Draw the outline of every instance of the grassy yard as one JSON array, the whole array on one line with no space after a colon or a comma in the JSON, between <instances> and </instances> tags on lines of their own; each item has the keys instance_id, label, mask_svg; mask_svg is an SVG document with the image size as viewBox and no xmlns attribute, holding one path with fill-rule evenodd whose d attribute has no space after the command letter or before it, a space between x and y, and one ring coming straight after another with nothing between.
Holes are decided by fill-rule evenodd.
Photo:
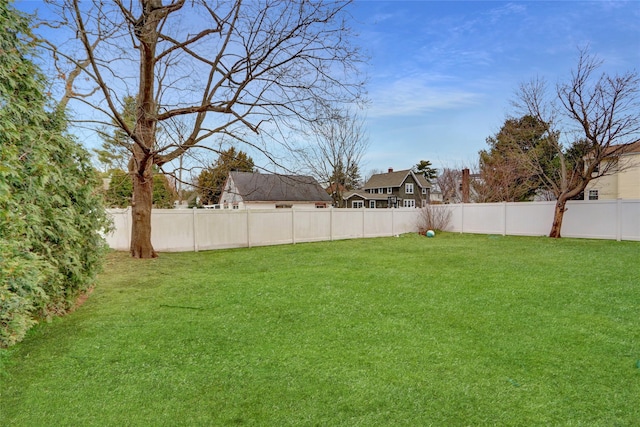
<instances>
[{"instance_id":1,"label":"grassy yard","mask_svg":"<svg viewBox=\"0 0 640 427\"><path fill-rule=\"evenodd\" d=\"M433 239L411 235L389 238L344 241L194 253L164 254L157 260L136 261L119 252L109 255L107 267L90 299L72 315L36 327L20 345L0 352L0 426L156 425L365 426L470 425L638 425L640 421L640 243L585 240L442 234Z\"/></svg>"}]
</instances>

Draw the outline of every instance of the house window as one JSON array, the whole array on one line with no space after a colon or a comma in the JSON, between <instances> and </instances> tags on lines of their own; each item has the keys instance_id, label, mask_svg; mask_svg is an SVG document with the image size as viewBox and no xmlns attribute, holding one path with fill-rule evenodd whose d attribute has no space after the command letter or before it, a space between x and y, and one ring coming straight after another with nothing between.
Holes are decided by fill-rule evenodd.
<instances>
[{"instance_id":1,"label":"house window","mask_svg":"<svg viewBox=\"0 0 640 427\"><path fill-rule=\"evenodd\" d=\"M370 200L369 203L369 208L376 208L376 201L374 200Z\"/></svg>"},{"instance_id":2,"label":"house window","mask_svg":"<svg viewBox=\"0 0 640 427\"><path fill-rule=\"evenodd\" d=\"M422 194L425 195L427 194L427 188L422 188Z\"/></svg>"},{"instance_id":3,"label":"house window","mask_svg":"<svg viewBox=\"0 0 640 427\"><path fill-rule=\"evenodd\" d=\"M361 200L355 200L353 201L352 202L352 208L363 208L364 206L364 202Z\"/></svg>"},{"instance_id":4,"label":"house window","mask_svg":"<svg viewBox=\"0 0 640 427\"><path fill-rule=\"evenodd\" d=\"M588 200L598 200L598 190L589 190Z\"/></svg>"},{"instance_id":5,"label":"house window","mask_svg":"<svg viewBox=\"0 0 640 427\"><path fill-rule=\"evenodd\" d=\"M392 187L387 187L387 194L392 194Z\"/></svg>"},{"instance_id":6,"label":"house window","mask_svg":"<svg viewBox=\"0 0 640 427\"><path fill-rule=\"evenodd\" d=\"M427 206L427 201L426 199L422 199L422 208L426 208Z\"/></svg>"},{"instance_id":7,"label":"house window","mask_svg":"<svg viewBox=\"0 0 640 427\"><path fill-rule=\"evenodd\" d=\"M408 194L413 194L414 190L414 184L412 183L406 183L405 186L405 193Z\"/></svg>"},{"instance_id":8,"label":"house window","mask_svg":"<svg viewBox=\"0 0 640 427\"><path fill-rule=\"evenodd\" d=\"M404 199L403 203L403 207L408 208L415 208L415 200L413 199Z\"/></svg>"},{"instance_id":9,"label":"house window","mask_svg":"<svg viewBox=\"0 0 640 427\"><path fill-rule=\"evenodd\" d=\"M327 204L325 203L315 203L315 207L318 208L327 208Z\"/></svg>"},{"instance_id":10,"label":"house window","mask_svg":"<svg viewBox=\"0 0 640 427\"><path fill-rule=\"evenodd\" d=\"M287 204L281 203L283 204L276 204L276 209L285 209L292 208L292 206L291 204Z\"/></svg>"},{"instance_id":11,"label":"house window","mask_svg":"<svg viewBox=\"0 0 640 427\"><path fill-rule=\"evenodd\" d=\"M380 194L384 194L384 188L379 188L379 189L378 193Z\"/></svg>"}]
</instances>

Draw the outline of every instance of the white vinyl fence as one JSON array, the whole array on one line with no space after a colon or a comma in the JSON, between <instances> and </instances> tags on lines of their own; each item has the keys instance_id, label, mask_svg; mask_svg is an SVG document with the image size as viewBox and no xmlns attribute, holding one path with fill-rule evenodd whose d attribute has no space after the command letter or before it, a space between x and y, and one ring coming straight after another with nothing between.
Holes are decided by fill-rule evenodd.
<instances>
[{"instance_id":1,"label":"white vinyl fence","mask_svg":"<svg viewBox=\"0 0 640 427\"><path fill-rule=\"evenodd\" d=\"M545 202L467 204L443 205L445 209L451 209L452 215L448 231L467 233L537 236L548 235L553 221L555 202ZM561 235L566 237L640 241L640 200L619 200L579 201L570 201L564 214Z\"/></svg>"},{"instance_id":2,"label":"white vinyl fence","mask_svg":"<svg viewBox=\"0 0 640 427\"><path fill-rule=\"evenodd\" d=\"M344 239L391 236L417 230L418 209L326 209L273 209L219 210L197 209L153 209L152 214L152 243L156 251L192 251L227 248L259 246ZM131 223L131 209L108 209L114 221L114 231L106 237L109 247L118 250L128 250L130 245Z\"/></svg>"},{"instance_id":3,"label":"white vinyl fence","mask_svg":"<svg viewBox=\"0 0 640 427\"><path fill-rule=\"evenodd\" d=\"M192 251L227 248L259 246L330 240L391 236L418 230L420 209L277 209L253 210L154 209L152 215L152 244L157 251ZM549 234L553 218L555 202L528 202L518 203L431 205L431 209L448 209L451 213L451 220L447 231L466 233L539 236ZM562 227L562 236L569 237L640 241L640 200L576 201L568 203ZM128 250L130 245L131 223L131 209L110 209L114 222L114 231L106 237L110 248L118 250Z\"/></svg>"}]
</instances>

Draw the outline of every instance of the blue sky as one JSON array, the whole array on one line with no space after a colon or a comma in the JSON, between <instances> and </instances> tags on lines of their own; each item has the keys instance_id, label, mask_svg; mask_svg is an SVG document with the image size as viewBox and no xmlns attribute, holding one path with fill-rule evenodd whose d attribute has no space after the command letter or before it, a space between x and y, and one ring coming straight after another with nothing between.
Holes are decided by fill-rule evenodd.
<instances>
[{"instance_id":1,"label":"blue sky","mask_svg":"<svg viewBox=\"0 0 640 427\"><path fill-rule=\"evenodd\" d=\"M370 104L367 115L370 148L364 159L363 170L395 168L407 169L422 159L429 160L438 168L470 165L477 162L477 152L486 147L485 139L498 131L510 110L510 103L519 84L536 76L543 77L552 85L569 77L577 61L578 47L589 46L590 52L604 61L603 71L618 73L640 69L640 1L550 1L503 2L495 1L389 1L357 0L350 8L360 43L370 57L368 67Z\"/></svg>"},{"instance_id":2,"label":"blue sky","mask_svg":"<svg viewBox=\"0 0 640 427\"><path fill-rule=\"evenodd\" d=\"M537 76L545 78L551 84L567 79L575 66L579 47L589 46L591 52L604 61L603 71L618 73L640 69L640 1L500 1L356 0L347 8L353 19L351 23L359 37L353 41L362 47L370 60L363 68L369 78L368 88L370 103L366 112L366 124L370 145L360 169L365 177L372 169L383 170L392 167L397 170L409 168L422 159L430 160L436 168L470 166L477 163L478 151L486 147L485 139L497 132L510 111L510 103L519 84ZM19 0L16 7L28 11L44 6L42 0Z\"/></svg>"}]
</instances>

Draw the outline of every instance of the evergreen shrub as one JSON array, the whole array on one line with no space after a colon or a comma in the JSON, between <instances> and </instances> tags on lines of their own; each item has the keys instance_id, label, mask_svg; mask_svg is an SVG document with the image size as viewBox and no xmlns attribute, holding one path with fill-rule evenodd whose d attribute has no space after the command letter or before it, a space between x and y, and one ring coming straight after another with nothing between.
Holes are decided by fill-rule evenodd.
<instances>
[{"instance_id":1,"label":"evergreen shrub","mask_svg":"<svg viewBox=\"0 0 640 427\"><path fill-rule=\"evenodd\" d=\"M98 190L98 179L86 150L66 132L66 120L64 113L53 108L45 94L45 78L31 59L35 52L35 43L30 31L29 20L5 2L0 2L0 68L0 347L7 347L21 340L29 328L40 320L69 311L78 296L90 288L99 269L106 246L101 233L108 229L109 221Z\"/></svg>"}]
</instances>

